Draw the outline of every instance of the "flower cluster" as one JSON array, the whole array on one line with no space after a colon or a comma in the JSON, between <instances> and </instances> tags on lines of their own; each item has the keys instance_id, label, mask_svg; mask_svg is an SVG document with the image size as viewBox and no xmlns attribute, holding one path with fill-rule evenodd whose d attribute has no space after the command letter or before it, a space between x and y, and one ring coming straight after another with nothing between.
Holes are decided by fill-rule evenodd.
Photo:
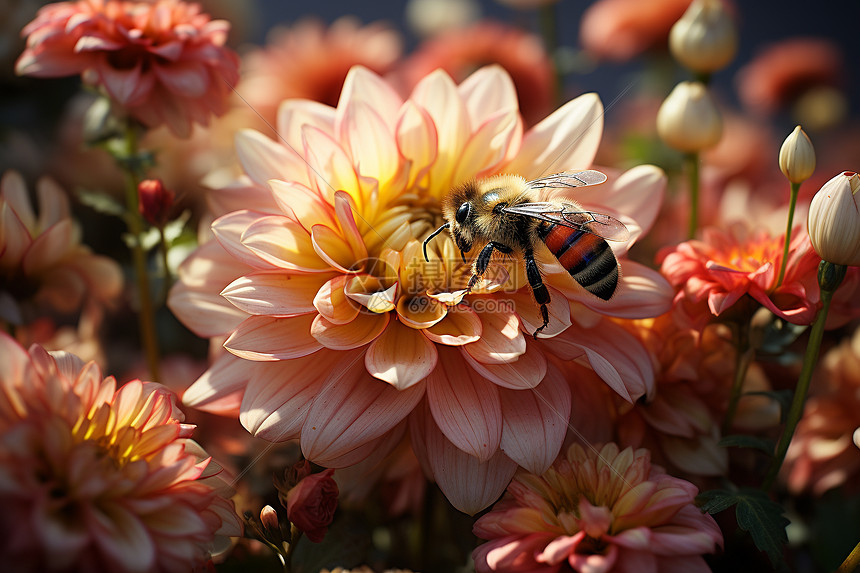
<instances>
[{"instance_id":1,"label":"flower cluster","mask_svg":"<svg viewBox=\"0 0 860 573\"><path fill-rule=\"evenodd\" d=\"M0 352L4 357L0 371L0 436L0 470L4 485L0 494L4 510L0 523L0 551L22 571L39 571L49 569L133 571L182 571L204 564L212 555L229 548L229 536L241 535L240 523L234 512L227 483L219 477L220 469L189 436L193 428L184 424L173 394L157 384L133 381L117 389L114 377L103 378L95 363L84 364L75 356L63 353L53 356L36 345L28 352L7 336L0 333Z\"/></svg>"}]
</instances>

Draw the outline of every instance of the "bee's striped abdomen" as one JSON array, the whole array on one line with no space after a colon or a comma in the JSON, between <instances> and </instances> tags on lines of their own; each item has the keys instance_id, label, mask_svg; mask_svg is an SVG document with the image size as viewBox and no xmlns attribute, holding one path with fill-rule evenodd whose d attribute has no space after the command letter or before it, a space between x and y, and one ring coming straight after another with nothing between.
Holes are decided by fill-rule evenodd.
<instances>
[{"instance_id":1,"label":"bee's striped abdomen","mask_svg":"<svg viewBox=\"0 0 860 573\"><path fill-rule=\"evenodd\" d=\"M544 223L538 230L539 236L559 262L580 285L593 294L604 300L610 299L616 290L619 275L617 261L611 249L606 241L594 234L560 225Z\"/></svg>"}]
</instances>

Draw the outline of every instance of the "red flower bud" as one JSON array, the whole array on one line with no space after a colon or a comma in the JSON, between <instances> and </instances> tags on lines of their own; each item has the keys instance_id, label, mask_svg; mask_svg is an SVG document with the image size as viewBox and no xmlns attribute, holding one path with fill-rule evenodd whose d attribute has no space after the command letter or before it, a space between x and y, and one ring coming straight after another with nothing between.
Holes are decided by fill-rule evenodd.
<instances>
[{"instance_id":1,"label":"red flower bud","mask_svg":"<svg viewBox=\"0 0 860 573\"><path fill-rule=\"evenodd\" d=\"M170 211L173 205L175 196L174 192L165 188L160 179L141 181L138 186L139 202L139 211L149 223L158 226L163 226L168 220Z\"/></svg>"},{"instance_id":2,"label":"red flower bud","mask_svg":"<svg viewBox=\"0 0 860 573\"><path fill-rule=\"evenodd\" d=\"M322 541L333 518L337 506L339 490L336 483L332 477L334 469L327 469L325 471L307 476L287 493L287 515L289 520L312 541L316 543Z\"/></svg>"}]
</instances>

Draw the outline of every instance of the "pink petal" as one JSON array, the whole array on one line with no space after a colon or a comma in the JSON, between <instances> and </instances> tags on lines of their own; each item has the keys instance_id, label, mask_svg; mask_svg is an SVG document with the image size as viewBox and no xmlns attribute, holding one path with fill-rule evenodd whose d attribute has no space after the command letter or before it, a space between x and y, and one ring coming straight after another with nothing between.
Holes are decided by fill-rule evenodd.
<instances>
[{"instance_id":1,"label":"pink petal","mask_svg":"<svg viewBox=\"0 0 860 573\"><path fill-rule=\"evenodd\" d=\"M311 240L313 248L319 258L333 268L345 273L355 270L362 270L360 265L365 257L353 252L349 244L337 230L318 223L311 228Z\"/></svg>"},{"instance_id":2,"label":"pink petal","mask_svg":"<svg viewBox=\"0 0 860 573\"><path fill-rule=\"evenodd\" d=\"M436 129L431 117L425 110L409 100L402 107L396 128L396 137L399 153L411 165L412 171L408 184L410 188L426 174L435 161L438 150Z\"/></svg>"},{"instance_id":3,"label":"pink petal","mask_svg":"<svg viewBox=\"0 0 860 573\"><path fill-rule=\"evenodd\" d=\"M274 363L262 363L255 366L248 382L242 401L239 419L242 424L251 434L272 442L279 442L298 438L307 412L323 383L330 373L333 364L340 357L327 351L321 351L310 356Z\"/></svg>"},{"instance_id":4,"label":"pink petal","mask_svg":"<svg viewBox=\"0 0 860 573\"><path fill-rule=\"evenodd\" d=\"M121 70L113 67L105 62L99 62L98 69L101 82L112 98L124 106L136 105L143 101L152 93L155 82L155 74L142 74L140 65L127 70Z\"/></svg>"},{"instance_id":5,"label":"pink petal","mask_svg":"<svg viewBox=\"0 0 860 573\"><path fill-rule=\"evenodd\" d=\"M499 111L490 117L474 131L459 155L457 165L453 177L453 181L460 181L495 173L500 163L504 160L512 141L521 134L522 124L517 107ZM478 167L479 171L474 170Z\"/></svg>"},{"instance_id":6,"label":"pink petal","mask_svg":"<svg viewBox=\"0 0 860 573\"><path fill-rule=\"evenodd\" d=\"M576 296L577 301L590 308L602 314L622 318L648 318L658 316L668 311L671 307L674 290L665 278L658 272L646 266L628 259L624 259L621 264L621 275L618 287L615 293L608 303L591 296Z\"/></svg>"},{"instance_id":7,"label":"pink petal","mask_svg":"<svg viewBox=\"0 0 860 573\"><path fill-rule=\"evenodd\" d=\"M463 346L464 350L477 361L487 364L501 364L515 360L526 351L525 339L519 328L519 320L515 313L501 312L486 312L479 315L483 325L482 337L476 342Z\"/></svg>"},{"instance_id":8,"label":"pink petal","mask_svg":"<svg viewBox=\"0 0 860 573\"><path fill-rule=\"evenodd\" d=\"M346 105L338 107L339 121L340 139L350 150L354 165L359 166L362 175L378 180L381 186L388 187L398 174L401 167L399 156L391 125L376 110L389 111L378 107L378 102L369 103L351 99L346 101ZM390 117L390 112L385 114Z\"/></svg>"},{"instance_id":9,"label":"pink petal","mask_svg":"<svg viewBox=\"0 0 860 573\"><path fill-rule=\"evenodd\" d=\"M305 186L294 181L269 180L268 185L277 204L284 213L301 224L304 229L309 232L314 225L321 224L336 228L337 224L334 212L330 204L323 200L319 193Z\"/></svg>"},{"instance_id":10,"label":"pink petal","mask_svg":"<svg viewBox=\"0 0 860 573\"><path fill-rule=\"evenodd\" d=\"M475 360L471 355L464 353L466 360L478 373L500 386L517 390L522 389L535 388L543 379L547 370L547 363L542 351L530 337L526 342L526 351L515 360L500 364L488 364ZM469 347L464 345L463 350Z\"/></svg>"},{"instance_id":11,"label":"pink petal","mask_svg":"<svg viewBox=\"0 0 860 573\"><path fill-rule=\"evenodd\" d=\"M290 270L309 272L321 272L330 271L331 267L316 254L309 234L300 224L285 217L277 216L259 217L246 228L241 237L241 244L256 255L262 260L274 266ZM213 225L213 231L217 228Z\"/></svg>"},{"instance_id":12,"label":"pink petal","mask_svg":"<svg viewBox=\"0 0 860 573\"><path fill-rule=\"evenodd\" d=\"M365 463L369 460L383 458L392 452L403 439L407 428L407 421L404 419L395 427L381 436L343 454L331 458L322 457L318 459L318 463L326 467L344 469Z\"/></svg>"},{"instance_id":13,"label":"pink petal","mask_svg":"<svg viewBox=\"0 0 860 573\"><path fill-rule=\"evenodd\" d=\"M495 386L466 365L456 349L440 348L440 358L438 366L427 379L427 399L433 416L439 429L459 449L483 462L489 460L498 450L502 432L502 413L498 390Z\"/></svg>"},{"instance_id":14,"label":"pink petal","mask_svg":"<svg viewBox=\"0 0 860 573\"><path fill-rule=\"evenodd\" d=\"M282 102L278 108L276 124L279 141L296 151L303 148L302 129L304 125L310 125L326 133L334 133L335 108L312 100L294 99L287 99ZM295 180L302 184L309 184L306 165L303 177L289 180Z\"/></svg>"},{"instance_id":15,"label":"pink petal","mask_svg":"<svg viewBox=\"0 0 860 573\"><path fill-rule=\"evenodd\" d=\"M362 346L372 341L384 331L390 319L390 313L378 314L367 312L359 312L352 321L344 324L336 324L329 321L320 315L316 316L311 327L310 334L322 345L328 348L339 350L348 350Z\"/></svg>"},{"instance_id":16,"label":"pink petal","mask_svg":"<svg viewBox=\"0 0 860 573\"><path fill-rule=\"evenodd\" d=\"M341 94L341 104L337 107L336 132L341 133L341 125L344 121L350 107L361 104L367 104L370 108L393 112L400 109L403 101L389 83L372 71L362 66L353 66L345 78ZM383 118L394 118L394 113L384 113ZM394 125L392 121L387 127L393 131Z\"/></svg>"},{"instance_id":17,"label":"pink petal","mask_svg":"<svg viewBox=\"0 0 860 573\"><path fill-rule=\"evenodd\" d=\"M257 131L250 129L242 129L237 132L235 138L235 148L237 157L247 175L259 185L264 186L271 180L279 180L294 173L300 173L306 170L307 166L297 152L276 142Z\"/></svg>"},{"instance_id":18,"label":"pink petal","mask_svg":"<svg viewBox=\"0 0 860 573\"><path fill-rule=\"evenodd\" d=\"M230 303L247 313L256 315L285 316L316 312L313 302L313 297L332 275L318 274L290 274L280 271L261 271L240 277L227 286L221 293Z\"/></svg>"},{"instance_id":19,"label":"pink petal","mask_svg":"<svg viewBox=\"0 0 860 573\"><path fill-rule=\"evenodd\" d=\"M194 382L182 395L183 403L190 407L220 415L238 415L245 387L257 364L237 357L227 352L222 351L220 356L213 362L209 369Z\"/></svg>"},{"instance_id":20,"label":"pink petal","mask_svg":"<svg viewBox=\"0 0 860 573\"><path fill-rule=\"evenodd\" d=\"M13 212L22 226L27 229L26 233L29 237L29 230L36 227L36 217L23 176L18 171L10 170L5 172L0 180L0 198L5 204L4 213L8 208ZM40 211L51 208L50 203L40 204ZM68 210L68 203L64 196L61 194L55 199L66 202L66 210ZM47 228L41 224L40 229ZM40 200L43 198L40 192ZM5 235L10 231L4 231Z\"/></svg>"},{"instance_id":21,"label":"pink petal","mask_svg":"<svg viewBox=\"0 0 860 573\"><path fill-rule=\"evenodd\" d=\"M83 518L89 525L93 541L109 560L122 569L131 569L144 570L152 568L156 562L156 550L150 535L138 516L126 509L118 503L100 505L85 505L82 509L85 514Z\"/></svg>"},{"instance_id":22,"label":"pink petal","mask_svg":"<svg viewBox=\"0 0 860 573\"><path fill-rule=\"evenodd\" d=\"M479 340L483 329L480 317L470 308L464 305L459 305L448 310L445 318L421 332L431 341L441 344L453 346L461 346Z\"/></svg>"},{"instance_id":23,"label":"pink petal","mask_svg":"<svg viewBox=\"0 0 860 573\"><path fill-rule=\"evenodd\" d=\"M179 61L164 65L154 64L152 69L159 80L171 93L181 97L196 98L203 97L210 88L208 68L202 63L189 61Z\"/></svg>"},{"instance_id":24,"label":"pink petal","mask_svg":"<svg viewBox=\"0 0 860 573\"><path fill-rule=\"evenodd\" d=\"M399 424L416 405L424 394L425 386L423 381L404 390L399 390L370 376L365 369L362 351L339 353L340 363L330 365L330 375L319 391L308 413L301 432L302 450L307 458L313 461L340 457L381 436Z\"/></svg>"},{"instance_id":25,"label":"pink petal","mask_svg":"<svg viewBox=\"0 0 860 573\"><path fill-rule=\"evenodd\" d=\"M435 480L446 497L457 509L471 515L489 506L501 496L516 471L517 465L499 450L486 462L482 462L457 447L449 441L436 425L426 400L422 408L418 408L410 419L410 429L413 443L420 441L425 449L428 466Z\"/></svg>"},{"instance_id":26,"label":"pink petal","mask_svg":"<svg viewBox=\"0 0 860 573\"><path fill-rule=\"evenodd\" d=\"M524 137L521 149L509 165L504 168L506 172L517 173L529 179L567 170L583 169L589 167L593 161L602 136L603 124L603 107L597 94L589 93L578 97L566 104L528 131Z\"/></svg>"},{"instance_id":27,"label":"pink petal","mask_svg":"<svg viewBox=\"0 0 860 573\"><path fill-rule=\"evenodd\" d=\"M235 355L249 360L268 361L283 360L305 356L324 347L311 335L311 326L317 314L305 314L288 318L275 318L264 316L252 316L243 321L224 343L224 347Z\"/></svg>"},{"instance_id":28,"label":"pink petal","mask_svg":"<svg viewBox=\"0 0 860 573\"><path fill-rule=\"evenodd\" d=\"M310 167L311 188L317 190L328 202L333 203L334 193L339 190L345 191L351 195L358 205L363 207L364 201L361 191L361 185L352 160L339 143L331 135L312 126L303 126L303 139L304 145L303 154Z\"/></svg>"},{"instance_id":29,"label":"pink petal","mask_svg":"<svg viewBox=\"0 0 860 573\"><path fill-rule=\"evenodd\" d=\"M365 356L365 366L371 375L390 384L399 389L407 388L417 383L429 375L437 365L437 352L434 344L419 331L405 326L395 320L390 322L385 330L369 346Z\"/></svg>"},{"instance_id":30,"label":"pink petal","mask_svg":"<svg viewBox=\"0 0 860 573\"><path fill-rule=\"evenodd\" d=\"M39 207L38 228L43 230L71 216L68 197L65 191L52 179L46 177L40 179L37 183L36 187Z\"/></svg>"},{"instance_id":31,"label":"pink petal","mask_svg":"<svg viewBox=\"0 0 860 573\"><path fill-rule=\"evenodd\" d=\"M650 355L636 338L622 327L604 318L593 328L571 328L553 339L552 344L545 347L563 359L574 359L581 355L583 351L593 369L609 386L623 398L631 403L644 395L654 392L654 374Z\"/></svg>"},{"instance_id":32,"label":"pink petal","mask_svg":"<svg viewBox=\"0 0 860 573\"><path fill-rule=\"evenodd\" d=\"M541 476L552 464L560 450L566 435L570 418L571 400L571 393L563 374L555 367L551 367L542 382L533 389L521 390L501 389L500 394L504 424L501 439L501 448L507 456L532 473Z\"/></svg>"},{"instance_id":33,"label":"pink petal","mask_svg":"<svg viewBox=\"0 0 860 573\"><path fill-rule=\"evenodd\" d=\"M278 265L271 264L247 248L241 241L242 236L247 229L261 218L260 213L247 210L242 210L229 213L218 218L212 223L211 228L213 234L224 250L244 264L251 267L265 269L277 268Z\"/></svg>"},{"instance_id":34,"label":"pink petal","mask_svg":"<svg viewBox=\"0 0 860 573\"><path fill-rule=\"evenodd\" d=\"M24 273L33 276L56 264L67 253L70 246L77 244L80 240L80 233L71 219L65 219L45 231L36 237L26 254L23 261Z\"/></svg>"},{"instance_id":35,"label":"pink petal","mask_svg":"<svg viewBox=\"0 0 860 573\"><path fill-rule=\"evenodd\" d=\"M576 548L582 541L584 537L584 533L580 532L573 536L561 536L557 537L548 543L543 550L536 557L537 561L551 565L558 565L567 559L569 555L574 554Z\"/></svg>"},{"instance_id":36,"label":"pink petal","mask_svg":"<svg viewBox=\"0 0 860 573\"><path fill-rule=\"evenodd\" d=\"M489 65L480 68L466 78L458 87L473 125L479 125L487 121L499 112L513 109L518 110L518 100L515 85L509 74L500 65Z\"/></svg>"},{"instance_id":37,"label":"pink petal","mask_svg":"<svg viewBox=\"0 0 860 573\"><path fill-rule=\"evenodd\" d=\"M345 292L346 283L354 277L350 275L337 275L322 286L315 295L313 303L320 315L333 324L345 324L354 320L361 309L360 305L354 303Z\"/></svg>"}]
</instances>

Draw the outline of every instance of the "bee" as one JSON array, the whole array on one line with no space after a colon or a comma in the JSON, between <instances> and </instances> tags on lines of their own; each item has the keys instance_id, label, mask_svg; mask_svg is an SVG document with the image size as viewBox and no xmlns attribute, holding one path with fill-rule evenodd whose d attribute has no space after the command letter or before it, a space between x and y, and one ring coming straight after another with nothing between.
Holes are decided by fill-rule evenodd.
<instances>
[{"instance_id":1,"label":"bee","mask_svg":"<svg viewBox=\"0 0 860 573\"><path fill-rule=\"evenodd\" d=\"M427 237L423 244L424 257L428 262L427 245L435 236L448 229L465 263L467 253L476 245L483 245L475 259L467 290L471 290L485 272L495 251L521 257L524 262L527 279L535 301L539 304L543 323L533 334L535 338L549 323L548 306L550 296L535 258L535 246L541 241L578 284L600 299L609 300L616 291L619 278L618 262L606 240L623 241L629 239L629 231L622 222L608 215L586 210L570 201L541 201L544 190L572 188L599 184L606 181L606 175L593 169L579 172L564 172L528 181L516 175L500 175L468 182L453 189L443 201L442 212L446 222Z\"/></svg>"}]
</instances>

